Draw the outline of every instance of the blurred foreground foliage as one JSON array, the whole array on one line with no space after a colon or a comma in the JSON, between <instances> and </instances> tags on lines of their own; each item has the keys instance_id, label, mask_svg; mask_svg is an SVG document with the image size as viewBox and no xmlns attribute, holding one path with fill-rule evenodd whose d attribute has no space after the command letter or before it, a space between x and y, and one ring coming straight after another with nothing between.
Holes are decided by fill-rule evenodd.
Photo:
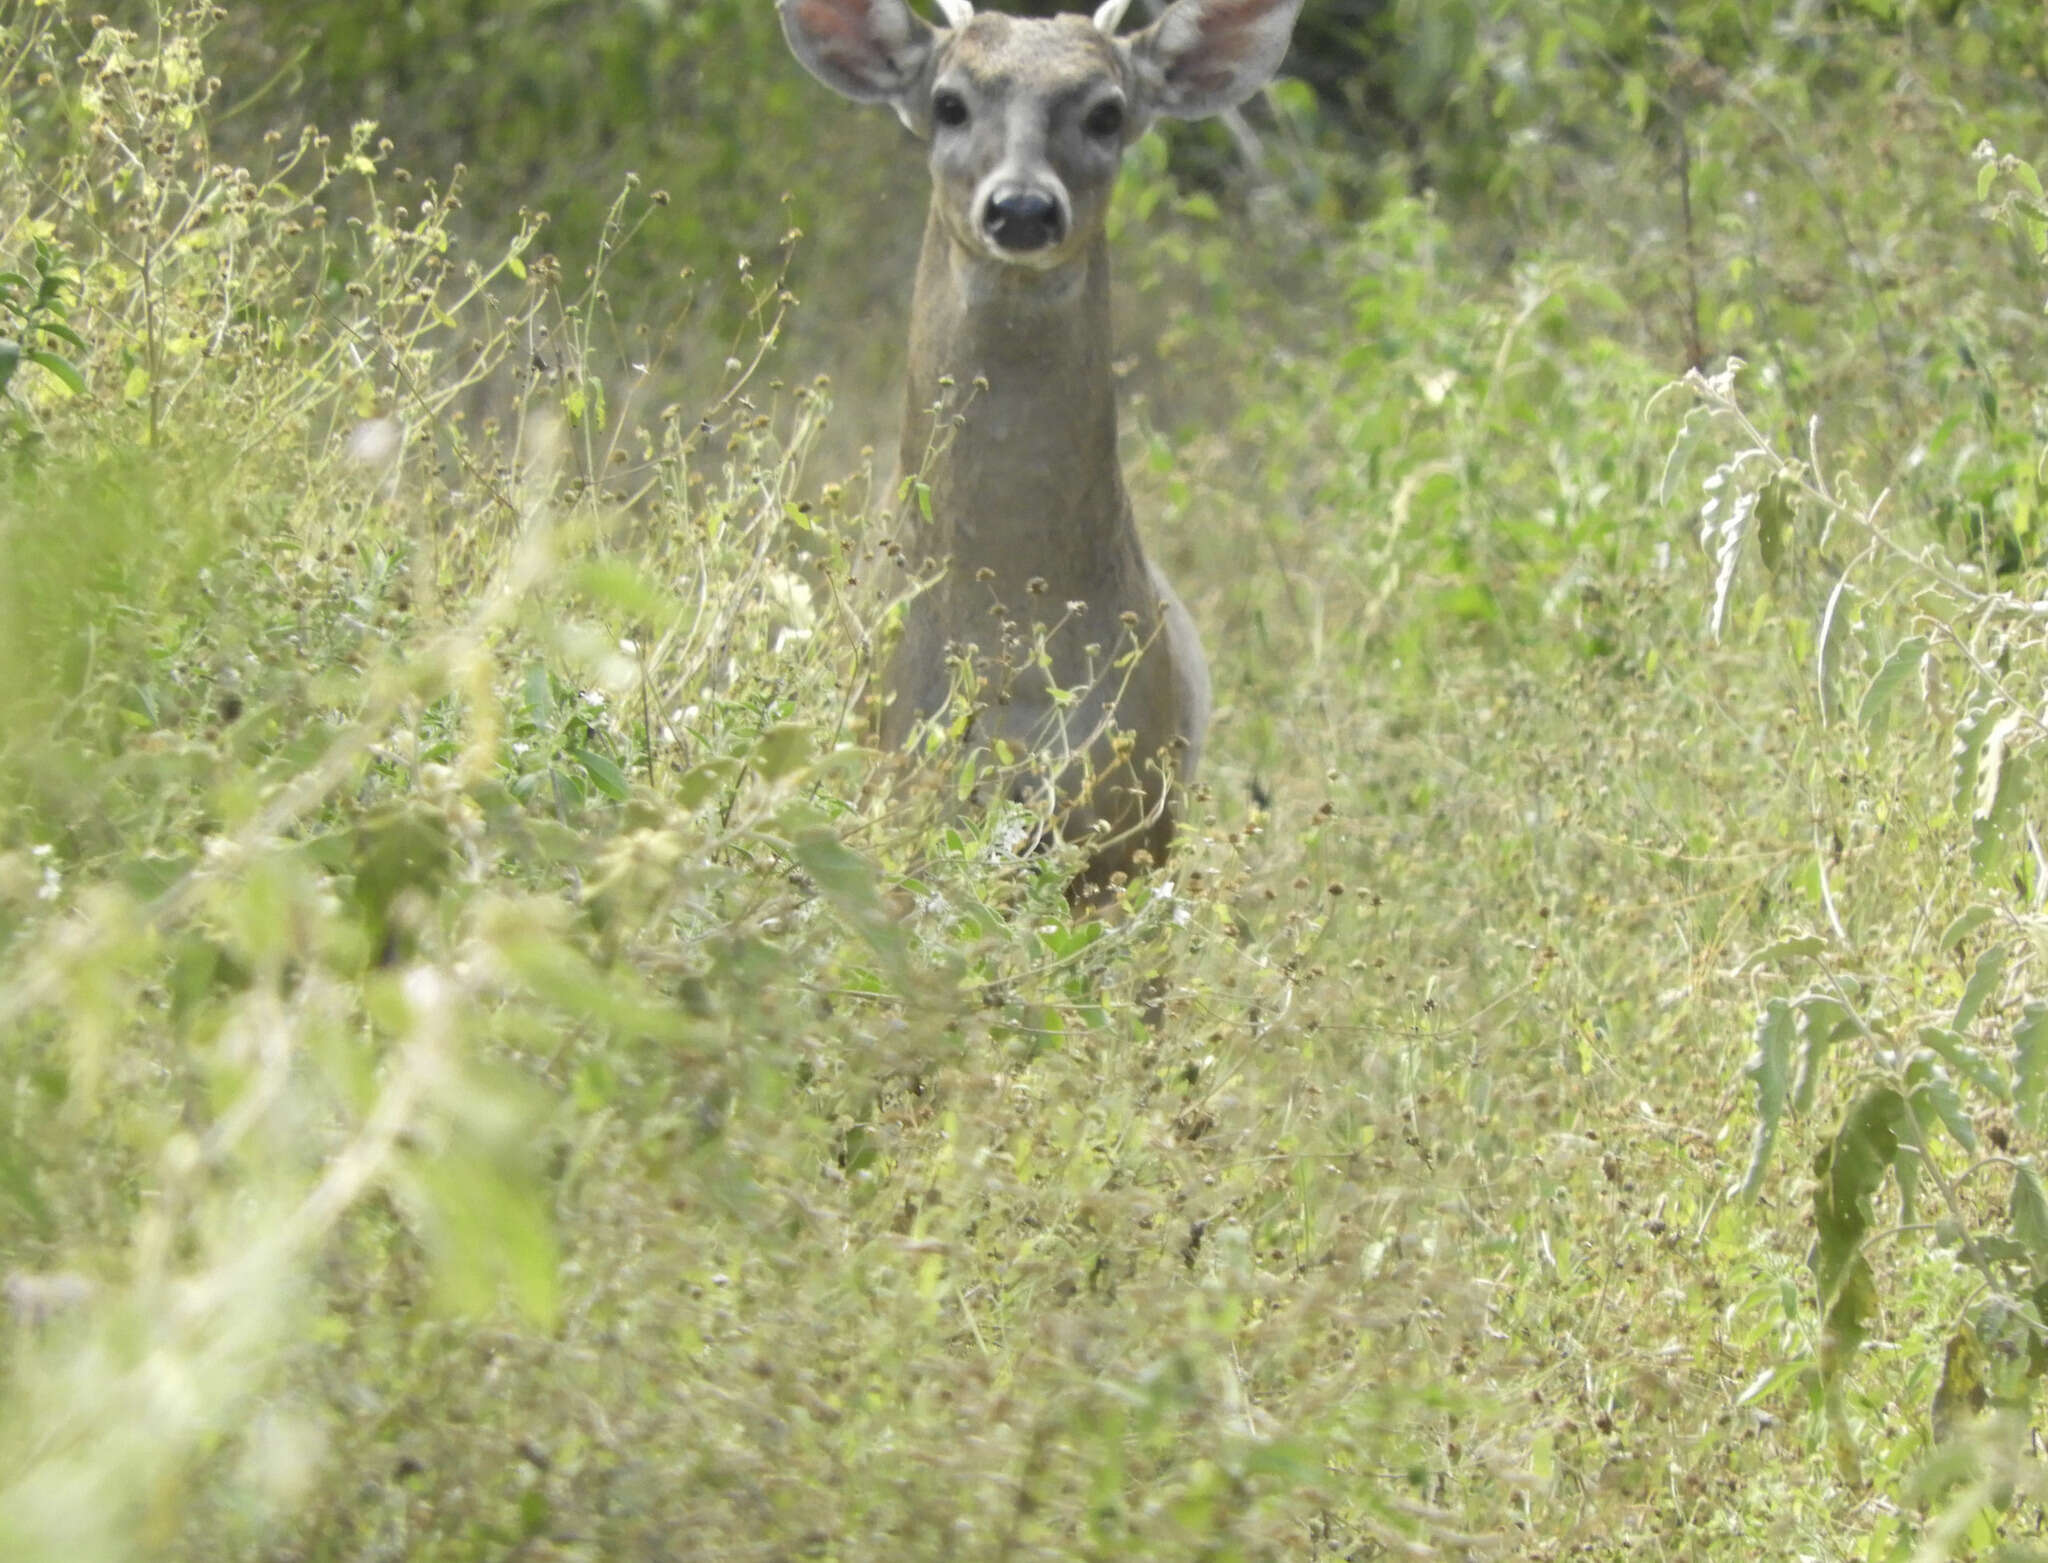
<instances>
[{"instance_id":1,"label":"blurred foreground foliage","mask_svg":"<svg viewBox=\"0 0 2048 1563\"><path fill-rule=\"evenodd\" d=\"M1336 7L1305 31L1302 77L1253 117L1271 179L1220 185L1191 145L1141 147L1117 206L1135 497L1218 665L1216 754L1173 862L1098 920L1069 914L1062 856L1019 853L1038 821L975 803L972 774L899 781L865 746L859 691L898 583L858 579L882 478L837 448L822 361L894 352L869 300L898 294L920 196L879 116L821 124L765 8L179 10L101 22L0 2L0 320L0 1301L0 1555L10 1559L825 1557L2027 1556L2042 1513L2032 1441L2048 1291L2041 946L2042 453L2041 14L2023 6ZM784 189L845 227L790 245ZM681 263L718 271L713 295L670 286Z\"/></svg>"}]
</instances>

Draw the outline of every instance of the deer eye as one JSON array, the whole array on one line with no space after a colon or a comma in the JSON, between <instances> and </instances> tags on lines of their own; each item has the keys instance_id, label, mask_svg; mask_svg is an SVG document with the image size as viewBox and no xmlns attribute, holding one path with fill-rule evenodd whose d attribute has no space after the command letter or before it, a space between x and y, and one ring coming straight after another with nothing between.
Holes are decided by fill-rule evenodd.
<instances>
[{"instance_id":1,"label":"deer eye","mask_svg":"<svg viewBox=\"0 0 2048 1563\"><path fill-rule=\"evenodd\" d=\"M941 90L934 94L932 102L932 113L935 123L944 128L957 128L965 125L970 117L966 101L958 92L951 90Z\"/></svg>"},{"instance_id":2,"label":"deer eye","mask_svg":"<svg viewBox=\"0 0 2048 1563\"><path fill-rule=\"evenodd\" d=\"M1121 103L1113 99L1103 101L1090 110L1084 121L1084 130L1092 137L1103 139L1113 138L1121 135L1125 124L1125 113Z\"/></svg>"}]
</instances>

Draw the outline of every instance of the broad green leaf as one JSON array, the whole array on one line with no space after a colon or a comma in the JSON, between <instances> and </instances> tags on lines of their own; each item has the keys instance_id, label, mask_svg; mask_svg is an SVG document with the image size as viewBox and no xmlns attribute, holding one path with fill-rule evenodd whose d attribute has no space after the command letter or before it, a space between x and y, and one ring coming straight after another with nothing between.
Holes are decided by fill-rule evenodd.
<instances>
[{"instance_id":1,"label":"broad green leaf","mask_svg":"<svg viewBox=\"0 0 2048 1563\"><path fill-rule=\"evenodd\" d=\"M1631 71L1624 75L1622 84L1624 101L1628 111L1631 124L1639 132L1646 126L1648 119L1650 94L1647 82L1639 72Z\"/></svg>"},{"instance_id":2,"label":"broad green leaf","mask_svg":"<svg viewBox=\"0 0 2048 1563\"><path fill-rule=\"evenodd\" d=\"M1755 513L1755 524L1761 558L1767 570L1775 574L1783 563L1787 535L1790 530L1793 512L1784 483L1771 482L1759 492Z\"/></svg>"},{"instance_id":3,"label":"broad green leaf","mask_svg":"<svg viewBox=\"0 0 2048 1563\"><path fill-rule=\"evenodd\" d=\"M1812 1263L1823 1299L1831 1292L1861 1242L1870 1222L1870 1201L1899 1157L1898 1132L1906 1111L1904 1100L1893 1086L1875 1086L1866 1090L1851 1106L1832 1139L1816 1154L1813 1202L1817 1237Z\"/></svg>"},{"instance_id":4,"label":"broad green leaf","mask_svg":"<svg viewBox=\"0 0 2048 1563\"><path fill-rule=\"evenodd\" d=\"M1755 1088L1757 1119L1748 1166L1737 1192L1742 1197L1753 1197L1760 1187L1785 1105L1789 1059L1794 1030L1794 1011L1782 997L1769 1000L1756 1025L1756 1047L1744 1072Z\"/></svg>"},{"instance_id":5,"label":"broad green leaf","mask_svg":"<svg viewBox=\"0 0 2048 1563\"><path fill-rule=\"evenodd\" d=\"M1981 954L1961 996L1951 1024L1957 1032L1966 1030L1974 1020L1985 1002L1995 990L2004 973L2007 953L2003 944L1993 944Z\"/></svg>"},{"instance_id":6,"label":"broad green leaf","mask_svg":"<svg viewBox=\"0 0 2048 1563\"><path fill-rule=\"evenodd\" d=\"M1746 972L1782 963L1790 959L1817 956L1827 949L1827 940L1819 935L1807 934L1783 937L1755 951L1738 965L1738 971Z\"/></svg>"},{"instance_id":7,"label":"broad green leaf","mask_svg":"<svg viewBox=\"0 0 2048 1563\"><path fill-rule=\"evenodd\" d=\"M4 393L18 368L21 358L21 349L18 343L11 340L0 339L0 393Z\"/></svg>"},{"instance_id":8,"label":"broad green leaf","mask_svg":"<svg viewBox=\"0 0 2048 1563\"><path fill-rule=\"evenodd\" d=\"M2020 712L2008 710L1985 730L1977 763L1972 813L1978 819L1990 819L1999 807L2002 792L2006 785L2006 769L2012 737L2021 724Z\"/></svg>"},{"instance_id":9,"label":"broad green leaf","mask_svg":"<svg viewBox=\"0 0 2048 1563\"><path fill-rule=\"evenodd\" d=\"M571 942L566 932L518 902L495 907L484 919L482 933L491 950L537 996L575 1016L604 1027L625 1038L654 1040L676 1048L709 1049L719 1044L714 1028L666 995L654 991L625 965L601 969Z\"/></svg>"},{"instance_id":10,"label":"broad green leaf","mask_svg":"<svg viewBox=\"0 0 2048 1563\"><path fill-rule=\"evenodd\" d=\"M1976 1331L1965 1321L1947 1343L1942 1371L1930 1407L1930 1425L1936 1439L1944 1442L1964 1429L1969 1421L1984 1410L1988 1402L1988 1364Z\"/></svg>"},{"instance_id":11,"label":"broad green leaf","mask_svg":"<svg viewBox=\"0 0 2048 1563\"><path fill-rule=\"evenodd\" d=\"M1798 1061L1791 1092L1791 1102L1795 1111L1802 1114L1810 1111L1828 1051L1838 1039L1861 1028L1841 1002L1828 995L1809 993L1792 1002L1797 1015L1800 1044Z\"/></svg>"},{"instance_id":12,"label":"broad green leaf","mask_svg":"<svg viewBox=\"0 0 2048 1563\"><path fill-rule=\"evenodd\" d=\"M1866 690L1858 708L1857 721L1872 742L1881 739L1888 726L1895 693L1926 656L1929 646L1928 637L1915 635L1899 643L1881 666Z\"/></svg>"},{"instance_id":13,"label":"broad green leaf","mask_svg":"<svg viewBox=\"0 0 2048 1563\"><path fill-rule=\"evenodd\" d=\"M1987 734L1978 768L1978 811L1972 822L1971 862L1980 875L1988 877L2001 869L2017 847L2021 826L2021 807L2028 790L2028 756L2010 747L2009 741L2018 725L2018 713L2011 713Z\"/></svg>"},{"instance_id":14,"label":"broad green leaf","mask_svg":"<svg viewBox=\"0 0 2048 1563\"><path fill-rule=\"evenodd\" d=\"M1988 1056L1957 1031L1935 1026L1922 1027L1919 1036L1922 1043L1994 1100L2002 1102L2008 1099L2007 1085Z\"/></svg>"},{"instance_id":15,"label":"broad green leaf","mask_svg":"<svg viewBox=\"0 0 2048 1563\"><path fill-rule=\"evenodd\" d=\"M506 1297L530 1323L546 1328L555 1319L558 1254L548 1193L532 1164L531 1139L512 1144L483 1143L459 1130L447 1150L408 1159L398 1174L398 1184L432 1259L437 1304L447 1313L471 1316L487 1315Z\"/></svg>"},{"instance_id":16,"label":"broad green leaf","mask_svg":"<svg viewBox=\"0 0 2048 1563\"><path fill-rule=\"evenodd\" d=\"M577 591L643 623L663 624L683 617L682 606L671 593L665 591L643 570L621 558L611 557L585 561L574 569L571 578Z\"/></svg>"},{"instance_id":17,"label":"broad green leaf","mask_svg":"<svg viewBox=\"0 0 2048 1563\"><path fill-rule=\"evenodd\" d=\"M1937 949L1945 951L1953 948L1977 929L1993 919L1996 914L1992 908L1979 904L1970 907L1956 917L1943 931L1937 941Z\"/></svg>"},{"instance_id":18,"label":"broad green leaf","mask_svg":"<svg viewBox=\"0 0 2048 1563\"><path fill-rule=\"evenodd\" d=\"M742 770L742 762L729 756L702 762L684 772L675 785L675 800L685 810L696 809L730 786Z\"/></svg>"},{"instance_id":19,"label":"broad green leaf","mask_svg":"<svg viewBox=\"0 0 2048 1563\"><path fill-rule=\"evenodd\" d=\"M882 900L873 865L849 848L830 828L816 827L799 833L789 850L841 918L870 945L899 992L907 991L912 981L909 938L902 926L891 916Z\"/></svg>"},{"instance_id":20,"label":"broad green leaf","mask_svg":"<svg viewBox=\"0 0 2048 1563\"><path fill-rule=\"evenodd\" d=\"M544 731L553 731L555 724L555 705L551 678L544 664L536 662L528 666L523 679L523 691L526 708L537 727Z\"/></svg>"},{"instance_id":21,"label":"broad green leaf","mask_svg":"<svg viewBox=\"0 0 2048 1563\"><path fill-rule=\"evenodd\" d=\"M2012 1234L2025 1250L2030 1267L2037 1282L2048 1277L2048 1196L2034 1170L2022 1165L2015 1171L2009 1209Z\"/></svg>"},{"instance_id":22,"label":"broad green leaf","mask_svg":"<svg viewBox=\"0 0 2048 1563\"><path fill-rule=\"evenodd\" d=\"M90 352L89 345L77 332L64 322L45 317L36 320L36 329L60 340L82 352Z\"/></svg>"},{"instance_id":23,"label":"broad green leaf","mask_svg":"<svg viewBox=\"0 0 2048 1563\"><path fill-rule=\"evenodd\" d=\"M1969 707L1956 724L1951 751L1952 783L1952 802L1957 814L1968 819L1973 812L1977 793L1978 765L1986 737L1992 724L1991 709L1983 704Z\"/></svg>"},{"instance_id":24,"label":"broad green leaf","mask_svg":"<svg viewBox=\"0 0 2048 1563\"><path fill-rule=\"evenodd\" d=\"M607 756L584 747L571 747L566 752L584 768L600 791L617 801L628 801L631 796L631 783L621 768Z\"/></svg>"},{"instance_id":25,"label":"broad green leaf","mask_svg":"<svg viewBox=\"0 0 2048 1563\"><path fill-rule=\"evenodd\" d=\"M1887 1173L1901 1163L1898 1132L1907 1107L1898 1092L1887 1085L1867 1089L1851 1107L1833 1138L1815 1155L1816 1180L1812 1201L1816 1235L1809 1259L1825 1321L1821 1366L1824 1377L1836 1377L1862 1343L1867 1319L1876 1306L1875 1282L1860 1251L1872 1221L1871 1201Z\"/></svg>"},{"instance_id":26,"label":"broad green leaf","mask_svg":"<svg viewBox=\"0 0 2048 1563\"><path fill-rule=\"evenodd\" d=\"M1912 1090L1910 1099L1916 1110L1916 1116L1924 1125L1929 1112L1966 1151L1977 1147L1977 1135L1953 1080L1946 1072L1931 1072Z\"/></svg>"},{"instance_id":27,"label":"broad green leaf","mask_svg":"<svg viewBox=\"0 0 2048 1563\"><path fill-rule=\"evenodd\" d=\"M28 361L39 365L50 373L73 394L82 396L87 393L87 384L81 372L61 355L46 350L33 349L23 352L22 356Z\"/></svg>"},{"instance_id":28,"label":"broad green leaf","mask_svg":"<svg viewBox=\"0 0 2048 1563\"><path fill-rule=\"evenodd\" d=\"M810 758L815 734L811 723L785 722L772 725L759 736L749 757L752 767L765 782L777 781L799 768Z\"/></svg>"},{"instance_id":29,"label":"broad green leaf","mask_svg":"<svg viewBox=\"0 0 2048 1563\"><path fill-rule=\"evenodd\" d=\"M2027 1003L2013 1033L2014 1100L2016 1108L2030 1119L2048 1081L2048 1001L2036 999Z\"/></svg>"}]
</instances>

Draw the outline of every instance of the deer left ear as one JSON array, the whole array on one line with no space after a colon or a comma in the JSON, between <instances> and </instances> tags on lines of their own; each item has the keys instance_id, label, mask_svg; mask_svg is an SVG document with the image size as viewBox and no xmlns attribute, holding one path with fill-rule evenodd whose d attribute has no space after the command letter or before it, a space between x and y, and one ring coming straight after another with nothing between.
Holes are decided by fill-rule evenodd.
<instances>
[{"instance_id":1,"label":"deer left ear","mask_svg":"<svg viewBox=\"0 0 2048 1563\"><path fill-rule=\"evenodd\" d=\"M1199 119L1236 107L1271 80L1284 59L1302 0L1176 0L1153 25L1119 44L1129 63L1144 113Z\"/></svg>"},{"instance_id":2,"label":"deer left ear","mask_svg":"<svg viewBox=\"0 0 2048 1563\"><path fill-rule=\"evenodd\" d=\"M909 124L917 95L932 60L938 35L901 0L777 0L785 38L799 61L823 84L856 101L889 103Z\"/></svg>"}]
</instances>

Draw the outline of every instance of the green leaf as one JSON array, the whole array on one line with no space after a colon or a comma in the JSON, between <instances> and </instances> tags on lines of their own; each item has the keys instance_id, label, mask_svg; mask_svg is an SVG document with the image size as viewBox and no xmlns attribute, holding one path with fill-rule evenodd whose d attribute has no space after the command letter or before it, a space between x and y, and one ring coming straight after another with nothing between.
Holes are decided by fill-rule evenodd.
<instances>
[{"instance_id":1,"label":"green leaf","mask_svg":"<svg viewBox=\"0 0 2048 1563\"><path fill-rule=\"evenodd\" d=\"M544 664L536 662L528 666L523 679L523 691L526 708L536 726L543 731L552 732L555 726L555 705L551 678Z\"/></svg>"},{"instance_id":2,"label":"green leaf","mask_svg":"<svg viewBox=\"0 0 2048 1563\"><path fill-rule=\"evenodd\" d=\"M684 810L694 810L730 786L740 773L742 762L730 757L721 757L693 766L680 777L675 785L675 800Z\"/></svg>"},{"instance_id":3,"label":"green leaf","mask_svg":"<svg viewBox=\"0 0 2048 1563\"><path fill-rule=\"evenodd\" d=\"M1755 1027L1756 1047L1743 1073L1755 1087L1757 1120L1749 1163L1737 1192L1740 1197L1753 1197L1760 1187L1785 1105L1790 1052L1794 1033L1794 1011L1782 997L1769 1000Z\"/></svg>"},{"instance_id":4,"label":"green leaf","mask_svg":"<svg viewBox=\"0 0 2048 1563\"><path fill-rule=\"evenodd\" d=\"M21 360L21 349L19 344L11 340L0 339L0 393L4 393L11 382Z\"/></svg>"},{"instance_id":5,"label":"green leaf","mask_svg":"<svg viewBox=\"0 0 2048 1563\"><path fill-rule=\"evenodd\" d=\"M2001 869L2016 848L2021 827L2021 806L2027 793L2028 767L2026 755L2009 747L2009 740L2018 727L2018 713L2011 713L1987 734L1978 768L1978 812L1972 822L1971 861L1980 875L1988 877Z\"/></svg>"},{"instance_id":6,"label":"green leaf","mask_svg":"<svg viewBox=\"0 0 2048 1563\"><path fill-rule=\"evenodd\" d=\"M1951 1024L1957 1032L1965 1031L1974 1020L1985 1002L1993 993L2004 974L2007 953L2004 944L1993 944L1981 954L1960 998Z\"/></svg>"},{"instance_id":7,"label":"green leaf","mask_svg":"<svg viewBox=\"0 0 2048 1563\"><path fill-rule=\"evenodd\" d=\"M1987 1055L1955 1030L1933 1026L1924 1026L1919 1034L1922 1043L1994 1100L2005 1102L2008 1098L2007 1085Z\"/></svg>"},{"instance_id":8,"label":"green leaf","mask_svg":"<svg viewBox=\"0 0 2048 1563\"><path fill-rule=\"evenodd\" d=\"M54 337L83 352L90 351L88 344L78 333L65 323L44 316L36 321L35 328Z\"/></svg>"},{"instance_id":9,"label":"green leaf","mask_svg":"<svg viewBox=\"0 0 2048 1563\"><path fill-rule=\"evenodd\" d=\"M1784 484L1772 482L1759 491L1754 517L1754 521L1761 557L1767 569L1775 575L1784 561L1785 541L1791 527L1792 509Z\"/></svg>"},{"instance_id":10,"label":"green leaf","mask_svg":"<svg viewBox=\"0 0 2048 1563\"><path fill-rule=\"evenodd\" d=\"M595 1023L626 1039L648 1039L683 1052L706 1053L720 1044L714 1028L647 984L623 965L602 970L570 942L565 932L519 903L493 908L482 931L492 950L533 994L574 1016Z\"/></svg>"},{"instance_id":11,"label":"green leaf","mask_svg":"<svg viewBox=\"0 0 2048 1563\"><path fill-rule=\"evenodd\" d=\"M1841 1002L1828 995L1807 994L1794 1001L1801 1044L1791 1095L1792 1107L1803 1115L1811 1110L1820 1076L1828 1051L1844 1035L1860 1032L1860 1025Z\"/></svg>"},{"instance_id":12,"label":"green leaf","mask_svg":"<svg viewBox=\"0 0 2048 1563\"><path fill-rule=\"evenodd\" d=\"M505 1113L505 1089L493 1078L471 1070L458 1087L464 1101L447 1149L408 1159L397 1172L398 1185L432 1260L437 1304L447 1313L474 1316L491 1313L504 1296L533 1324L545 1329L555 1318L558 1256L549 1196L535 1165L532 1112ZM516 1122L522 1131L508 1136L500 1131Z\"/></svg>"},{"instance_id":13,"label":"green leaf","mask_svg":"<svg viewBox=\"0 0 2048 1563\"><path fill-rule=\"evenodd\" d=\"M1977 1143L1977 1136L1953 1080L1945 1072L1931 1071L1912 1091L1910 1099L1921 1122L1926 1123L1928 1111L1965 1150L1975 1150Z\"/></svg>"},{"instance_id":14,"label":"green leaf","mask_svg":"<svg viewBox=\"0 0 2048 1563\"><path fill-rule=\"evenodd\" d=\"M1978 754L1973 799L1973 816L1981 820L1990 818L1999 807L2001 794L2005 786L2006 769L2012 737L2021 724L2020 712L2008 710L1985 730Z\"/></svg>"},{"instance_id":15,"label":"green leaf","mask_svg":"<svg viewBox=\"0 0 2048 1563\"><path fill-rule=\"evenodd\" d=\"M1996 161L1987 159L1979 168L1977 180L1977 199L1980 203L1987 200L1996 177L1997 171Z\"/></svg>"},{"instance_id":16,"label":"green leaf","mask_svg":"<svg viewBox=\"0 0 2048 1563\"><path fill-rule=\"evenodd\" d=\"M1945 951L1953 948L1977 929L1994 918L1996 914L1992 908L1979 904L1970 907L1956 917L1943 931L1937 941L1937 949Z\"/></svg>"},{"instance_id":17,"label":"green leaf","mask_svg":"<svg viewBox=\"0 0 2048 1563\"><path fill-rule=\"evenodd\" d=\"M1930 1424L1936 1440L1944 1442L1964 1429L1968 1422L1985 1409L1989 1399L1986 1384L1989 1373L1988 1361L1975 1330L1965 1321L1947 1343L1942 1371L1930 1405Z\"/></svg>"},{"instance_id":18,"label":"green leaf","mask_svg":"<svg viewBox=\"0 0 2048 1563\"><path fill-rule=\"evenodd\" d=\"M1836 1134L1814 1157L1816 1181L1812 1199L1816 1236L1809 1260L1826 1324L1821 1365L1825 1377L1837 1375L1862 1342L1865 1322L1877 1304L1874 1282L1860 1251L1872 1221L1871 1201L1889 1171L1901 1162L1899 1132L1906 1110L1905 1100L1890 1085L1868 1088L1850 1108Z\"/></svg>"},{"instance_id":19,"label":"green leaf","mask_svg":"<svg viewBox=\"0 0 2048 1563\"><path fill-rule=\"evenodd\" d=\"M788 775L806 762L810 757L815 732L809 723L784 722L773 725L761 734L749 757L751 765L764 781L774 782Z\"/></svg>"},{"instance_id":20,"label":"green leaf","mask_svg":"<svg viewBox=\"0 0 2048 1563\"><path fill-rule=\"evenodd\" d=\"M2048 1081L2048 1001L2036 999L2027 1003L2012 1034L2015 1108L2030 1117Z\"/></svg>"},{"instance_id":21,"label":"green leaf","mask_svg":"<svg viewBox=\"0 0 2048 1563\"><path fill-rule=\"evenodd\" d=\"M1785 936L1757 950L1739 964L1738 971L1746 972L1782 963L1789 959L1816 956L1827 949L1827 940L1818 934Z\"/></svg>"},{"instance_id":22,"label":"green leaf","mask_svg":"<svg viewBox=\"0 0 2048 1563\"><path fill-rule=\"evenodd\" d=\"M614 557L583 562L574 568L571 577L576 590L634 619L653 624L669 623L685 617L679 601L664 590L643 570L623 559Z\"/></svg>"},{"instance_id":23,"label":"green leaf","mask_svg":"<svg viewBox=\"0 0 2048 1563\"><path fill-rule=\"evenodd\" d=\"M840 917L868 944L899 991L908 991L912 981L909 938L905 930L889 913L880 894L873 865L852 850L827 827L815 827L799 833L789 851Z\"/></svg>"},{"instance_id":24,"label":"green leaf","mask_svg":"<svg viewBox=\"0 0 2048 1563\"><path fill-rule=\"evenodd\" d=\"M1639 132L1646 126L1649 112L1649 88L1645 79L1639 72L1631 71L1624 76L1622 84L1624 100L1633 128Z\"/></svg>"},{"instance_id":25,"label":"green leaf","mask_svg":"<svg viewBox=\"0 0 2048 1563\"><path fill-rule=\"evenodd\" d=\"M1967 818L1972 814L1977 793L1978 764L1992 721L1989 706L1978 705L1968 708L1955 726L1951 752L1952 782L1952 802L1957 814Z\"/></svg>"},{"instance_id":26,"label":"green leaf","mask_svg":"<svg viewBox=\"0 0 2048 1563\"><path fill-rule=\"evenodd\" d=\"M1888 726L1893 699L1898 689L1926 656L1929 646L1928 637L1915 635L1899 643L1881 666L1864 693L1857 712L1858 723L1872 742L1881 739Z\"/></svg>"},{"instance_id":27,"label":"green leaf","mask_svg":"<svg viewBox=\"0 0 2048 1563\"><path fill-rule=\"evenodd\" d=\"M2025 1250L2031 1271L2037 1282L2048 1278L2048 1197L2036 1173L2029 1167L2016 1168L2009 1207L2012 1233Z\"/></svg>"},{"instance_id":28,"label":"green leaf","mask_svg":"<svg viewBox=\"0 0 2048 1563\"><path fill-rule=\"evenodd\" d=\"M49 372L73 394L82 396L87 393L87 384L81 372L65 358L53 352L39 349L29 349L21 354L26 360L37 364Z\"/></svg>"},{"instance_id":29,"label":"green leaf","mask_svg":"<svg viewBox=\"0 0 2048 1563\"><path fill-rule=\"evenodd\" d=\"M580 747L572 747L565 751L583 767L599 790L616 801L629 801L631 796L631 784L624 772L612 759L591 749Z\"/></svg>"},{"instance_id":30,"label":"green leaf","mask_svg":"<svg viewBox=\"0 0 2048 1563\"><path fill-rule=\"evenodd\" d=\"M437 897L451 870L455 848L445 816L425 806L396 803L381 808L358 822L347 841L354 880L350 898L379 957L390 962L403 956L412 941L411 929L393 914L401 896L411 890L431 900Z\"/></svg>"}]
</instances>

